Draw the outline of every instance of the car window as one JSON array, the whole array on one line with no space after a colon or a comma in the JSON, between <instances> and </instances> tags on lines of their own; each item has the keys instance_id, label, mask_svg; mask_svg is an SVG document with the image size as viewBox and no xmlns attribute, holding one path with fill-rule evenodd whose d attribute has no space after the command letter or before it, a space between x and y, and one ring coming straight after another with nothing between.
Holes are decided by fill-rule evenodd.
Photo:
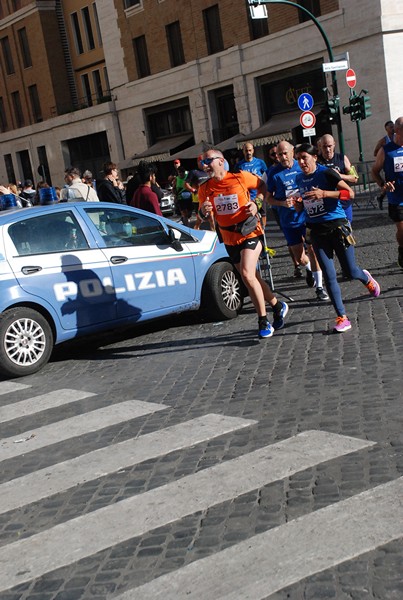
<instances>
[{"instance_id":1,"label":"car window","mask_svg":"<svg viewBox=\"0 0 403 600\"><path fill-rule=\"evenodd\" d=\"M180 235L179 242L188 243L199 243L199 240L191 235L181 230L174 227L171 227L174 229L178 231L179 231Z\"/></svg>"},{"instance_id":2,"label":"car window","mask_svg":"<svg viewBox=\"0 0 403 600\"><path fill-rule=\"evenodd\" d=\"M85 210L100 233L107 247L126 246L161 245L168 245L168 239L165 231L160 221L150 216L143 215L122 209L110 208L98 208L86 207Z\"/></svg>"},{"instance_id":3,"label":"car window","mask_svg":"<svg viewBox=\"0 0 403 600\"><path fill-rule=\"evenodd\" d=\"M16 249L17 255L21 256L47 253L68 251L88 248L88 243L76 219L71 211L60 212L58 211L52 214L42 215L28 218L13 224L8 229L8 233Z\"/></svg>"}]
</instances>

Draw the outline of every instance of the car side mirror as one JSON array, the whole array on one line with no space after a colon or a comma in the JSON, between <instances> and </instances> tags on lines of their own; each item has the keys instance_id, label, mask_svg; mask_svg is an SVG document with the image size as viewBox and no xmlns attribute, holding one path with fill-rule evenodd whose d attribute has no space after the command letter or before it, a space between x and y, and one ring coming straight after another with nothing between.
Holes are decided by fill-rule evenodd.
<instances>
[{"instance_id":1,"label":"car side mirror","mask_svg":"<svg viewBox=\"0 0 403 600\"><path fill-rule=\"evenodd\" d=\"M168 233L168 235L170 243L175 250L180 251L183 249L183 248L180 242L181 233L177 229L169 228Z\"/></svg>"}]
</instances>

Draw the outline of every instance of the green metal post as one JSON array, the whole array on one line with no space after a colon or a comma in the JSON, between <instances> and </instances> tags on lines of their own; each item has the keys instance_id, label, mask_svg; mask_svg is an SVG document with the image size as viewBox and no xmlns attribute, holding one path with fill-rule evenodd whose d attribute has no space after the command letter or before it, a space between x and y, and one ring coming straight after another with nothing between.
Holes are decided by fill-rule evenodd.
<instances>
[{"instance_id":1,"label":"green metal post","mask_svg":"<svg viewBox=\"0 0 403 600\"><path fill-rule=\"evenodd\" d=\"M325 43L328 53L330 62L334 62L334 57L332 48L328 38L322 26L313 14L309 10L302 6L288 0L248 0L248 5L271 4L283 4L293 6L307 14L319 30ZM338 112L337 125L340 150L343 155L345 150L344 145L344 139L341 120L340 108L338 108ZM333 93L334 97L338 97L338 89L336 71L331 71Z\"/></svg>"}]
</instances>

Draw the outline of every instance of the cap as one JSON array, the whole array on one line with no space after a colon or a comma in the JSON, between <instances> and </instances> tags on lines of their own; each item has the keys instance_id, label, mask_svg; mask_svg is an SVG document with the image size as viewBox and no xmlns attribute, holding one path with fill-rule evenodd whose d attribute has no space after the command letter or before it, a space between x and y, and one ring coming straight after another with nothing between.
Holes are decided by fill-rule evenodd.
<instances>
[{"instance_id":1,"label":"cap","mask_svg":"<svg viewBox=\"0 0 403 600\"><path fill-rule=\"evenodd\" d=\"M177 160L174 160L173 164L176 166L180 166L180 164L181 164L179 159L175 159Z\"/></svg>"},{"instance_id":2,"label":"cap","mask_svg":"<svg viewBox=\"0 0 403 600\"><path fill-rule=\"evenodd\" d=\"M24 182L24 187L29 187L33 185L33 184L32 180L28 179L27 178Z\"/></svg>"}]
</instances>

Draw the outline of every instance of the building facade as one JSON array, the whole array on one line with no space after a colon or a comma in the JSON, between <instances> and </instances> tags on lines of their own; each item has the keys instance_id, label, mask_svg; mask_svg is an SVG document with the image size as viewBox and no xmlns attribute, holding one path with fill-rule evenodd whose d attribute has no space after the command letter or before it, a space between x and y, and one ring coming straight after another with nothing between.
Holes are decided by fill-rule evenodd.
<instances>
[{"instance_id":1,"label":"building facade","mask_svg":"<svg viewBox=\"0 0 403 600\"><path fill-rule=\"evenodd\" d=\"M43 172L55 184L62 182L64 169L70 164L90 169L99 176L103 161L111 158L127 174L143 156L160 162L161 172L169 168L172 155L193 159L203 143L218 145L229 152L242 139L252 139L263 158L266 144L277 139L303 140L297 97L307 91L315 100L316 136L328 131L339 133L324 109L328 94L333 95L331 74L323 72L322 64L330 61L326 45L316 24L302 11L289 5L267 4L267 18L252 20L247 0L80 0L4 0L0 10L0 181L40 179ZM399 59L403 45L403 4L398 0L299 0L299 4L311 12L324 30L336 57L349 55L350 65L357 73L357 91L370 90L373 116L361 123L365 159L372 159L372 150L382 133L384 121L401 116ZM356 126L347 115L341 117L346 151L354 162L358 159ZM336 73L341 105L348 104L349 91L345 79L345 70Z\"/></svg>"}]
</instances>

